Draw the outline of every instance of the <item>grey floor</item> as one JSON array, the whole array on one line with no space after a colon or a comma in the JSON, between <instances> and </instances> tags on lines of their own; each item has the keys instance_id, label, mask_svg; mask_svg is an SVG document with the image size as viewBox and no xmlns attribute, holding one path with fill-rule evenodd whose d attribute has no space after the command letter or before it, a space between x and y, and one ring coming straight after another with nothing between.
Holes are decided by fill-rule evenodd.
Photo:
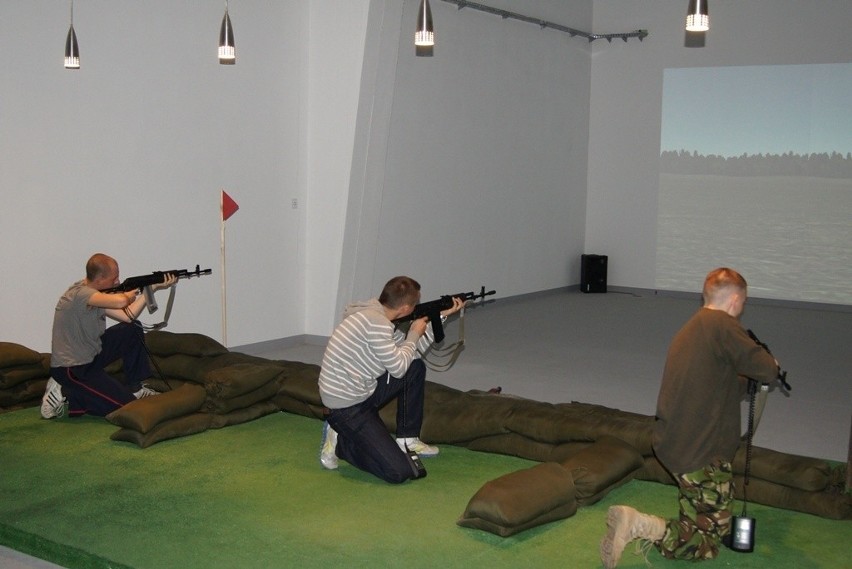
<instances>
[{"instance_id":1,"label":"grey floor","mask_svg":"<svg viewBox=\"0 0 852 569\"><path fill-rule=\"evenodd\" d=\"M669 341L683 323L700 307L699 298L623 289L601 294L584 294L574 290L561 290L507 299L491 296L492 302L467 308L464 319L464 349L454 366L445 372L430 371L427 379L465 390L501 387L504 393L550 402L583 401L653 416L659 382ZM783 452L846 462L849 457L852 408L852 313L847 306L827 309L780 304L751 299L741 321L768 345L787 373L792 389L788 397L776 388L771 392L755 437L755 444ZM324 349L324 339L286 340L230 348L268 358L320 363ZM49 569L58 567L0 547L0 567L16 569ZM460 330L459 319L447 323L445 345L456 341Z\"/></svg>"}]
</instances>

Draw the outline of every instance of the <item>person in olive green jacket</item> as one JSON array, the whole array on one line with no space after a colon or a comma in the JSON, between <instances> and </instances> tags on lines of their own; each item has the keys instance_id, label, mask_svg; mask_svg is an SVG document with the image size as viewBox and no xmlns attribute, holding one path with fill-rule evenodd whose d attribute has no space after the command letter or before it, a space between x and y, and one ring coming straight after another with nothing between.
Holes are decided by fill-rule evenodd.
<instances>
[{"instance_id":1,"label":"person in olive green jacket","mask_svg":"<svg viewBox=\"0 0 852 569\"><path fill-rule=\"evenodd\" d=\"M608 533L599 546L604 567L615 568L626 544L637 539L653 544L666 558L692 560L711 559L717 556L722 538L730 532L733 491L731 466L741 437L740 403L746 391L747 378L767 383L778 377L779 365L770 353L750 337L739 321L747 296L747 283L740 274L730 268L718 268L707 274L703 289L703 306L677 333L669 348L658 399L652 446L658 459L673 477L679 488L680 517L670 520L643 514L627 506L612 506L607 513Z\"/></svg>"}]
</instances>

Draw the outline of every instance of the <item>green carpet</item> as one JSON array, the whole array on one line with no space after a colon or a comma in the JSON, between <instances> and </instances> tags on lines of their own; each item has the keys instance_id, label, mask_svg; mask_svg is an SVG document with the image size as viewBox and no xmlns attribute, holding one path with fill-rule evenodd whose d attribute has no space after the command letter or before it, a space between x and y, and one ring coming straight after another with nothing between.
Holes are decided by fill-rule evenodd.
<instances>
[{"instance_id":1,"label":"green carpet","mask_svg":"<svg viewBox=\"0 0 852 569\"><path fill-rule=\"evenodd\" d=\"M423 568L470 566L497 569L505 567L599 567L598 544L604 532L606 507L621 502L661 516L675 514L675 487L634 481L611 493L603 502L579 510L575 516L504 539L485 532L461 528L454 523L473 494L488 480L533 464L522 459L474 452L444 444L438 457L424 461L429 476L397 487L385 484L343 463L337 472L324 471L317 462L321 422L281 412L244 424L160 443L147 449L108 440L115 427L98 418L42 420L35 408L0 414L0 496L0 544L69 567L153 568L388 567ZM757 520L755 553L736 553L725 549L711 566L762 568L849 568L852 524L751 504L747 512ZM645 561L629 547L620 567L645 568ZM648 559L657 567L670 564L653 551Z\"/></svg>"}]
</instances>

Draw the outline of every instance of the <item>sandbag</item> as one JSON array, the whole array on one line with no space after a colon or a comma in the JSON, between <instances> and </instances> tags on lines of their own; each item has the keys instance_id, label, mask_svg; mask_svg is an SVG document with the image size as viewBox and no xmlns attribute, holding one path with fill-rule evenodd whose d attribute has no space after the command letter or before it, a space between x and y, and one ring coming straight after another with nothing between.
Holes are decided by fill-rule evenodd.
<instances>
[{"instance_id":1,"label":"sandbag","mask_svg":"<svg viewBox=\"0 0 852 569\"><path fill-rule=\"evenodd\" d=\"M486 483L471 499L457 523L463 527L483 530L503 537L507 537L540 525L572 516L577 510L574 483L570 473L559 464L548 462L502 476Z\"/></svg>"}]
</instances>

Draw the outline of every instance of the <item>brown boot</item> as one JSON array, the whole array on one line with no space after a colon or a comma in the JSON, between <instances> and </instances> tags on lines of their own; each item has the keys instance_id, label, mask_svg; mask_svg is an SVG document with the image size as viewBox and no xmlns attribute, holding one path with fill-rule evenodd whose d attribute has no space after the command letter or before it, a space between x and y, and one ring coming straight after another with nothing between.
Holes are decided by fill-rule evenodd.
<instances>
[{"instance_id":1,"label":"brown boot","mask_svg":"<svg viewBox=\"0 0 852 569\"><path fill-rule=\"evenodd\" d=\"M645 539L656 543L663 538L666 528L666 522L661 518L641 513L629 506L611 506L608 511L607 518L608 531L606 537L601 541L600 548L601 561L606 569L612 569L616 567L626 544L636 539Z\"/></svg>"}]
</instances>

